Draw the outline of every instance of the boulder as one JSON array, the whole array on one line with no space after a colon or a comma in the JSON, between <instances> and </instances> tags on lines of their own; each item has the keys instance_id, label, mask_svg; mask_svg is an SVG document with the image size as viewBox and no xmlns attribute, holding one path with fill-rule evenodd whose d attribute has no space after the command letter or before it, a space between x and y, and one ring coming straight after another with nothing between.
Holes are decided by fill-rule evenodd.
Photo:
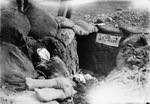
<instances>
[{"instance_id":1,"label":"boulder","mask_svg":"<svg viewBox=\"0 0 150 104\"><path fill-rule=\"evenodd\" d=\"M54 17L51 15L43 11L39 8L36 6L32 4L31 4L26 13L27 16L30 22L31 26L30 36L31 36L37 39L38 38L42 38L46 36L54 36L52 37L56 36L57 32L58 26L57 22L56 22Z\"/></svg>"},{"instance_id":2,"label":"boulder","mask_svg":"<svg viewBox=\"0 0 150 104\"><path fill-rule=\"evenodd\" d=\"M37 75L32 64L27 57L23 54L21 50L20 50L15 46L11 44L6 43L2 43L0 44L1 48L0 60L1 70L1 74L0 78L1 80L1 84L5 84L5 83L9 85L9 87L11 86L15 89L25 89L25 78L28 77L34 78L38 76Z\"/></svg>"},{"instance_id":3,"label":"boulder","mask_svg":"<svg viewBox=\"0 0 150 104\"><path fill-rule=\"evenodd\" d=\"M19 12L18 11L16 8L12 7L8 8L2 8L1 11L1 35L0 33L1 41L2 41L14 44L18 46L20 46L24 44L25 42L25 40L31 28L30 24L26 16L23 14Z\"/></svg>"}]
</instances>

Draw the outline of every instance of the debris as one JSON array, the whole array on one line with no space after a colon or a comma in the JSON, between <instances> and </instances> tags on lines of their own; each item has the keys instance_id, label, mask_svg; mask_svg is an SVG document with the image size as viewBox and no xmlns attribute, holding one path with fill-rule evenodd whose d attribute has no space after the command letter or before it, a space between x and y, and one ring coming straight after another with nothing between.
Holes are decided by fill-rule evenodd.
<instances>
[{"instance_id":1,"label":"debris","mask_svg":"<svg viewBox=\"0 0 150 104\"><path fill-rule=\"evenodd\" d=\"M141 35L134 35L129 37L123 41L122 46L117 57L117 66L116 66L118 70L122 70L126 69L124 77L124 82L127 83L131 82L131 80L137 83L137 85L144 85L148 82L149 78L149 70L150 70L148 66L150 58L149 56L149 52L150 50L148 48L150 46L147 46L146 39L140 36L143 36ZM145 48L146 46L147 48Z\"/></svg>"}]
</instances>

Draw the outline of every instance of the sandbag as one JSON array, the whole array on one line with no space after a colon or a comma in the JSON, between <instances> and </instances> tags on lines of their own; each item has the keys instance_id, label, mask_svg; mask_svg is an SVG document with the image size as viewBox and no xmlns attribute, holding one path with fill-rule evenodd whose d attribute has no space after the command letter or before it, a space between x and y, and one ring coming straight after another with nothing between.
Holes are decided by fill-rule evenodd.
<instances>
[{"instance_id":1,"label":"sandbag","mask_svg":"<svg viewBox=\"0 0 150 104\"><path fill-rule=\"evenodd\" d=\"M46 13L37 7L35 5L31 4L26 13L27 16L30 22L31 26L30 36L34 37L35 38L42 38L46 36L55 36L57 33L58 25L53 16L47 13Z\"/></svg>"},{"instance_id":2,"label":"sandbag","mask_svg":"<svg viewBox=\"0 0 150 104\"><path fill-rule=\"evenodd\" d=\"M84 21L78 20L80 21L76 21L75 24L79 26L84 29L84 30L89 32L90 33L97 32L98 30L99 29L95 26L91 24Z\"/></svg>"},{"instance_id":3,"label":"sandbag","mask_svg":"<svg viewBox=\"0 0 150 104\"><path fill-rule=\"evenodd\" d=\"M89 32L83 29L79 26L78 25L74 25L73 28L72 28L76 35L82 36L90 34L89 33Z\"/></svg>"},{"instance_id":4,"label":"sandbag","mask_svg":"<svg viewBox=\"0 0 150 104\"><path fill-rule=\"evenodd\" d=\"M130 34L136 34L149 33L138 29L134 27L128 27L130 26L126 27L120 26L119 28L123 33Z\"/></svg>"},{"instance_id":5,"label":"sandbag","mask_svg":"<svg viewBox=\"0 0 150 104\"><path fill-rule=\"evenodd\" d=\"M74 89L70 88L69 89L67 92L64 90L59 89L49 88L38 89L36 88L35 90L37 98L41 101L46 101L44 102L55 100L63 100L69 97L72 97L75 93L74 94Z\"/></svg>"},{"instance_id":6,"label":"sandbag","mask_svg":"<svg viewBox=\"0 0 150 104\"><path fill-rule=\"evenodd\" d=\"M72 21L67 18L59 16L60 17L56 17L59 18L56 20L60 19L59 20L61 27L62 28L71 28L75 25L73 21Z\"/></svg>"},{"instance_id":7,"label":"sandbag","mask_svg":"<svg viewBox=\"0 0 150 104\"><path fill-rule=\"evenodd\" d=\"M56 36L58 40L59 40L65 44L65 46L66 46L71 43L74 38L75 34L73 30L71 29L59 29L58 32L57 36Z\"/></svg>"},{"instance_id":8,"label":"sandbag","mask_svg":"<svg viewBox=\"0 0 150 104\"><path fill-rule=\"evenodd\" d=\"M33 78L37 77L37 75L32 64L26 56L15 46L11 44L5 43L1 43L0 46L1 49L0 53L1 51L0 58L0 65L1 69L0 67L1 74L0 78L2 83L0 84L4 84L7 83L8 85L13 87L14 88L25 89L25 77L28 77Z\"/></svg>"},{"instance_id":9,"label":"sandbag","mask_svg":"<svg viewBox=\"0 0 150 104\"><path fill-rule=\"evenodd\" d=\"M18 11L18 10L13 7L9 7L11 8L5 8L1 9L1 32L0 37L2 42L3 41L9 43L16 44L14 45L20 46L25 44L25 42L27 35L28 35L31 28L30 24L26 16L23 14L19 12Z\"/></svg>"},{"instance_id":10,"label":"sandbag","mask_svg":"<svg viewBox=\"0 0 150 104\"><path fill-rule=\"evenodd\" d=\"M123 33L119 28L111 27L113 26L103 25L97 25L97 26L99 30L99 32L105 33L109 34L107 33L114 34L123 34Z\"/></svg>"},{"instance_id":11,"label":"sandbag","mask_svg":"<svg viewBox=\"0 0 150 104\"><path fill-rule=\"evenodd\" d=\"M69 78L59 77L58 78L48 79L38 79L26 78L26 82L25 82L27 87L29 90L33 90L35 88L59 88L72 87L72 82Z\"/></svg>"}]
</instances>

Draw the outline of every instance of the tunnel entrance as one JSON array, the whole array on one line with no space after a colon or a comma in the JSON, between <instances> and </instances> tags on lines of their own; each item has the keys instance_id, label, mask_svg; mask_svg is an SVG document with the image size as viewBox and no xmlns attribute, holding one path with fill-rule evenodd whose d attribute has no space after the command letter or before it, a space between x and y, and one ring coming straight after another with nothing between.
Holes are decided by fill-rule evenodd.
<instances>
[{"instance_id":1,"label":"tunnel entrance","mask_svg":"<svg viewBox=\"0 0 150 104\"><path fill-rule=\"evenodd\" d=\"M78 37L77 38L78 45L77 50L79 58L79 66L81 70L82 68L84 72L84 69L89 70L93 72L95 73L93 74L100 74L105 76L109 74L114 68L116 65L116 59L118 52L119 48L117 47L115 47L107 45L101 44L97 42L96 41L97 33L94 33L90 34L88 36L84 36Z\"/></svg>"}]
</instances>

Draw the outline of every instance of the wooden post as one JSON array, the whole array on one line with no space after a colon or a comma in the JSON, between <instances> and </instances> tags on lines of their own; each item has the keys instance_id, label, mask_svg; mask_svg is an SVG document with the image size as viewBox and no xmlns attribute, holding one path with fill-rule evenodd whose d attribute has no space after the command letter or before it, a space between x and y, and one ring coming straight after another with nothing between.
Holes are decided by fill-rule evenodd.
<instances>
[{"instance_id":1,"label":"wooden post","mask_svg":"<svg viewBox=\"0 0 150 104\"><path fill-rule=\"evenodd\" d=\"M29 4L28 0L16 0L18 7L18 11L19 11L23 13L26 11Z\"/></svg>"},{"instance_id":2,"label":"wooden post","mask_svg":"<svg viewBox=\"0 0 150 104\"><path fill-rule=\"evenodd\" d=\"M60 7L58 12L58 16L62 16L67 18L70 19L71 18L72 8L69 4L68 6L68 1L71 1L69 0L61 0L61 2Z\"/></svg>"}]
</instances>

